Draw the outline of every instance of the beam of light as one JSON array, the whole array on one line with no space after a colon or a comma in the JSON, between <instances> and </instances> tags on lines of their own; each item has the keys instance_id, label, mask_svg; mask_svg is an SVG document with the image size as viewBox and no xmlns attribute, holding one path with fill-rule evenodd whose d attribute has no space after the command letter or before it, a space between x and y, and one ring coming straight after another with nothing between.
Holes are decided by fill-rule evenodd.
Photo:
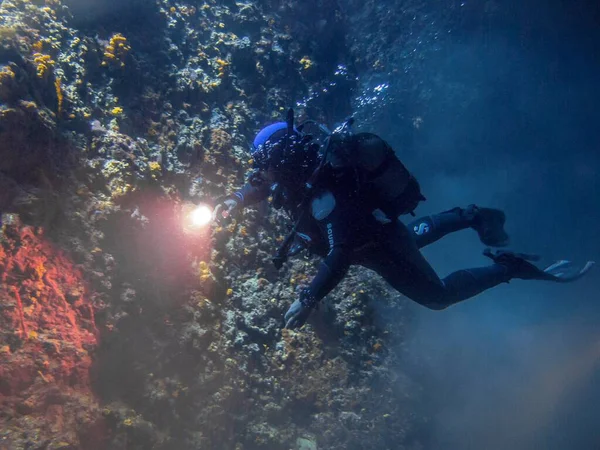
<instances>
[{"instance_id":1,"label":"beam of light","mask_svg":"<svg viewBox=\"0 0 600 450\"><path fill-rule=\"evenodd\" d=\"M180 222L184 233L189 235L204 236L206 233L210 233L211 225L213 221L213 209L209 204L203 203L197 205L190 203L181 204Z\"/></svg>"},{"instance_id":2,"label":"beam of light","mask_svg":"<svg viewBox=\"0 0 600 450\"><path fill-rule=\"evenodd\" d=\"M189 221L190 225L194 228L202 228L206 226L212 222L212 217L213 213L211 208L208 205L202 204L192 210L189 215Z\"/></svg>"}]
</instances>

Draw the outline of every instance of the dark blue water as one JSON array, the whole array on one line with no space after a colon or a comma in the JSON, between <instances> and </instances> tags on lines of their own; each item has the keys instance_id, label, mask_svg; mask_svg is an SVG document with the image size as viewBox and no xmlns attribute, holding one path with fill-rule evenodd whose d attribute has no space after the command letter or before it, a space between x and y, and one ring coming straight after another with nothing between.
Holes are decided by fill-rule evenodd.
<instances>
[{"instance_id":1,"label":"dark blue water","mask_svg":"<svg viewBox=\"0 0 600 450\"><path fill-rule=\"evenodd\" d=\"M505 209L514 250L541 254L549 259L600 260L600 113L600 33L598 7L591 2L464 2L464 13L456 13L421 31L423 60L418 61L398 47L396 63L400 69L394 76L372 75L362 84L367 94L358 102L358 117L391 141L404 161L416 173L429 200L418 211L425 214L474 203ZM415 305L418 320L408 352L419 363L414 375L424 380L431 425L425 432L428 449L533 449L600 449L599 411L600 391L600 273L598 269L586 279L569 286L557 286L546 283L515 281L443 312L431 312ZM456 269L487 264L481 253L482 247L473 232L462 232L444 239L424 251L441 276ZM432 9L433 18L443 15Z\"/></svg>"}]
</instances>

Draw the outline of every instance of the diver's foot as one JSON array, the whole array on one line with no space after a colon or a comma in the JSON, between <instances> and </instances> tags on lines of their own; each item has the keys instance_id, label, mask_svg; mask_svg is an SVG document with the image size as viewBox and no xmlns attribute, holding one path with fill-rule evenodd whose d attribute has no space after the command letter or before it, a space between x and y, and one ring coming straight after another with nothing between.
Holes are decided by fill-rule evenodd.
<instances>
[{"instance_id":1,"label":"diver's foot","mask_svg":"<svg viewBox=\"0 0 600 450\"><path fill-rule=\"evenodd\" d=\"M499 250L494 253L490 249L486 249L483 254L490 258L497 264L504 266L507 271L507 279L511 279L515 278L529 280L544 280L564 283L574 281L582 277L592 268L595 263L591 261L586 262L583 266L577 266L566 260L559 260L544 269L540 269L531 262L540 260L538 255L529 255Z\"/></svg>"},{"instance_id":2,"label":"diver's foot","mask_svg":"<svg viewBox=\"0 0 600 450\"><path fill-rule=\"evenodd\" d=\"M505 267L507 272L507 277L510 279L516 278L523 279L544 279L545 275L543 271L530 262L539 260L538 255L528 255L499 250L494 253L490 249L486 249L483 254L492 259L497 264Z\"/></svg>"},{"instance_id":3,"label":"diver's foot","mask_svg":"<svg viewBox=\"0 0 600 450\"><path fill-rule=\"evenodd\" d=\"M473 220L471 226L478 234L480 239L485 245L493 247L503 247L509 244L509 237L504 228L506 217L503 211L496 209L479 207L471 204L466 210L469 213L473 214Z\"/></svg>"}]
</instances>

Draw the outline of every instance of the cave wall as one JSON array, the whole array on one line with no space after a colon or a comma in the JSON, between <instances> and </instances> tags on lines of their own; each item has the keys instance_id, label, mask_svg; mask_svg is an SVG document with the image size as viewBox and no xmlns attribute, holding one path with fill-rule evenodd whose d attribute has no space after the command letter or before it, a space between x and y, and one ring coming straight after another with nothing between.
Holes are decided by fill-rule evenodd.
<instances>
[{"instance_id":1,"label":"cave wall","mask_svg":"<svg viewBox=\"0 0 600 450\"><path fill-rule=\"evenodd\" d=\"M398 354L388 351L389 342L402 340L411 316L393 327L380 325L369 304L373 301L402 312L405 301L369 273L353 271L328 304L301 332L282 330L282 315L315 270L315 259L290 260L280 273L274 270L269 259L287 231L285 216L251 208L229 225L190 235L180 224L189 201L210 201L243 184L249 165L248 141L260 126L281 117L287 107L302 99L297 115L316 117L330 125L349 113L359 60L348 42L349 13L336 2L231 2L117 1L6 0L0 6L0 204L3 221L0 252L1 351L0 435L6 448L159 449L419 448L418 433L424 419L416 413L419 385L402 372Z\"/></svg>"}]
</instances>

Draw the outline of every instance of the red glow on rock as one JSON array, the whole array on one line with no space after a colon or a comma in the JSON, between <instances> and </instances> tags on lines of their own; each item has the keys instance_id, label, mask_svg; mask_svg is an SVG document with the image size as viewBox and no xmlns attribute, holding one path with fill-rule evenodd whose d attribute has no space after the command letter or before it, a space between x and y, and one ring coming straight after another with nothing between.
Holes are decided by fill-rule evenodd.
<instances>
[{"instance_id":1,"label":"red glow on rock","mask_svg":"<svg viewBox=\"0 0 600 450\"><path fill-rule=\"evenodd\" d=\"M4 430L15 429L15 434L8 433L2 444L7 443L10 448L21 448L22 430L34 429L52 442L65 442L78 448L81 444L79 436L103 427L97 404L90 386L91 352L98 343L93 308L89 298L89 291L81 273L64 253L31 228L10 225L0 240L0 387L0 428ZM102 442L102 436L95 436L96 442Z\"/></svg>"}]
</instances>

